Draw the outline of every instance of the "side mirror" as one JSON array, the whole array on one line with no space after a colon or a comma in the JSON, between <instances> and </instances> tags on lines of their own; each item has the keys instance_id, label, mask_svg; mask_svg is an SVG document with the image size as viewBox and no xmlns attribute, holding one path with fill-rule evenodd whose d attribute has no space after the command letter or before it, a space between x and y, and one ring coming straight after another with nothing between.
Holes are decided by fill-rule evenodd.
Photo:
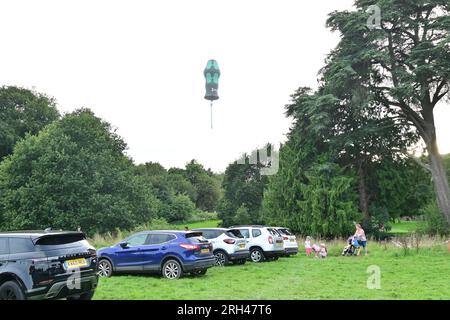
<instances>
[{"instance_id":1,"label":"side mirror","mask_svg":"<svg viewBox=\"0 0 450 320\"><path fill-rule=\"evenodd\" d=\"M120 242L119 244L121 248L122 247L124 249L128 247L128 244L125 240L124 242Z\"/></svg>"}]
</instances>

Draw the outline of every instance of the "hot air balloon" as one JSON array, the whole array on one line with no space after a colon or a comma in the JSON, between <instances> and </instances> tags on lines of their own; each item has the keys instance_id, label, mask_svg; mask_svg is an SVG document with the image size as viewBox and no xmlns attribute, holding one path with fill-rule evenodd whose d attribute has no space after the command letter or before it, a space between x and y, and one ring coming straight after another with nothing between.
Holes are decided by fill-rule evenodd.
<instances>
[{"instance_id":1,"label":"hot air balloon","mask_svg":"<svg viewBox=\"0 0 450 320\"><path fill-rule=\"evenodd\" d=\"M205 86L206 92L204 98L210 101L211 115L211 130L213 126L212 121L212 111L213 101L219 99L218 92L218 83L220 75L220 70L217 61L212 59L208 61L205 69L204 70L204 74L206 82Z\"/></svg>"}]
</instances>

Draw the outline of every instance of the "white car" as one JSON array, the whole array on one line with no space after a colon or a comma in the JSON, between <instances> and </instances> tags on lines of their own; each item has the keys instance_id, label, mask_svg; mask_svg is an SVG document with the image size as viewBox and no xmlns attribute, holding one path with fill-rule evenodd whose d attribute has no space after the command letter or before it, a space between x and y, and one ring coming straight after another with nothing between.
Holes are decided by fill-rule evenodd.
<instances>
[{"instance_id":1,"label":"white car","mask_svg":"<svg viewBox=\"0 0 450 320\"><path fill-rule=\"evenodd\" d=\"M285 255L282 236L277 232L275 228L265 226L255 225L250 226L233 226L232 228L238 229L245 238L249 241L248 245L250 252L250 257L251 261L256 262L261 262L265 260L277 260L281 256Z\"/></svg>"},{"instance_id":2,"label":"white car","mask_svg":"<svg viewBox=\"0 0 450 320\"><path fill-rule=\"evenodd\" d=\"M240 231L236 229L216 228L200 228L192 230L202 232L203 237L209 240L213 247L213 253L215 257L217 266L224 266L232 262L235 264L244 264L250 255L248 247L248 241L243 236Z\"/></svg>"},{"instance_id":3,"label":"white car","mask_svg":"<svg viewBox=\"0 0 450 320\"><path fill-rule=\"evenodd\" d=\"M296 237L293 233L292 234L288 228L280 227L275 227L275 228L280 234L283 238L285 254L288 256L290 255L294 255L298 253L298 244L296 238Z\"/></svg>"}]
</instances>

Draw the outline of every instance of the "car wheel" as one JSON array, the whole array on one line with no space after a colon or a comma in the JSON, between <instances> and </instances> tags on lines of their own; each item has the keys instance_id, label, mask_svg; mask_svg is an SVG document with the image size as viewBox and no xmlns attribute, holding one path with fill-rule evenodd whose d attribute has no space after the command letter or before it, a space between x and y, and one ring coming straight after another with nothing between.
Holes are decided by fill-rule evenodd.
<instances>
[{"instance_id":1,"label":"car wheel","mask_svg":"<svg viewBox=\"0 0 450 320\"><path fill-rule=\"evenodd\" d=\"M224 266L228 264L228 260L229 260L227 255L223 251L219 251L215 253L216 266Z\"/></svg>"},{"instance_id":2,"label":"car wheel","mask_svg":"<svg viewBox=\"0 0 450 320\"><path fill-rule=\"evenodd\" d=\"M253 248L255 249L252 249L250 254L250 258L252 261L253 262L258 263L264 261L264 255L261 249L257 248Z\"/></svg>"},{"instance_id":3,"label":"car wheel","mask_svg":"<svg viewBox=\"0 0 450 320\"><path fill-rule=\"evenodd\" d=\"M193 275L198 276L202 276L206 274L207 273L207 269L203 269L201 270L197 270L191 273Z\"/></svg>"},{"instance_id":4,"label":"car wheel","mask_svg":"<svg viewBox=\"0 0 450 320\"><path fill-rule=\"evenodd\" d=\"M106 259L101 259L98 266L98 275L101 277L111 277L111 276L113 273L113 269L111 263Z\"/></svg>"},{"instance_id":5,"label":"car wheel","mask_svg":"<svg viewBox=\"0 0 450 320\"><path fill-rule=\"evenodd\" d=\"M92 300L93 297L95 293L95 291L93 290L82 294L78 296L67 297L66 299L69 300Z\"/></svg>"},{"instance_id":6,"label":"car wheel","mask_svg":"<svg viewBox=\"0 0 450 320\"><path fill-rule=\"evenodd\" d=\"M238 265L242 265L246 263L246 260L244 259L241 259L234 261L234 264Z\"/></svg>"},{"instance_id":7,"label":"car wheel","mask_svg":"<svg viewBox=\"0 0 450 320\"><path fill-rule=\"evenodd\" d=\"M164 278L169 279L177 279L181 277L182 275L182 268L179 262L175 260L169 260L164 263L162 270L162 274Z\"/></svg>"},{"instance_id":8,"label":"car wheel","mask_svg":"<svg viewBox=\"0 0 450 320\"><path fill-rule=\"evenodd\" d=\"M13 281L7 281L0 286L0 300L24 300L26 299L24 294L17 282Z\"/></svg>"}]
</instances>

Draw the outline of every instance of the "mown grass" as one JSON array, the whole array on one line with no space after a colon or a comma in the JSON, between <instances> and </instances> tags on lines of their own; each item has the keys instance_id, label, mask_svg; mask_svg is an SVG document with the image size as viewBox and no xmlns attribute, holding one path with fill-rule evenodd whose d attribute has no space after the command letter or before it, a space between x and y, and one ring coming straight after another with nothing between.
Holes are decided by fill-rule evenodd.
<instances>
[{"instance_id":1,"label":"mown grass","mask_svg":"<svg viewBox=\"0 0 450 320\"><path fill-rule=\"evenodd\" d=\"M242 266L214 267L203 277L187 276L178 280L166 280L157 275L119 275L106 279L102 277L94 299L200 299L204 300L225 299L450 299L450 254L445 243L429 248L421 248L418 252L414 249L400 249L389 244L383 245L369 242L369 256L349 257L340 256L343 242L336 242L329 245L329 257L325 259L308 258L302 253L294 257L282 258L277 261L257 264L249 263ZM379 266L381 273L381 289L367 289L367 281L370 276L367 272L368 266Z\"/></svg>"},{"instance_id":2,"label":"mown grass","mask_svg":"<svg viewBox=\"0 0 450 320\"><path fill-rule=\"evenodd\" d=\"M398 235L411 233L417 231L421 226L424 222L420 221L401 221L399 222L390 224L391 228L390 232L389 233Z\"/></svg>"}]
</instances>

